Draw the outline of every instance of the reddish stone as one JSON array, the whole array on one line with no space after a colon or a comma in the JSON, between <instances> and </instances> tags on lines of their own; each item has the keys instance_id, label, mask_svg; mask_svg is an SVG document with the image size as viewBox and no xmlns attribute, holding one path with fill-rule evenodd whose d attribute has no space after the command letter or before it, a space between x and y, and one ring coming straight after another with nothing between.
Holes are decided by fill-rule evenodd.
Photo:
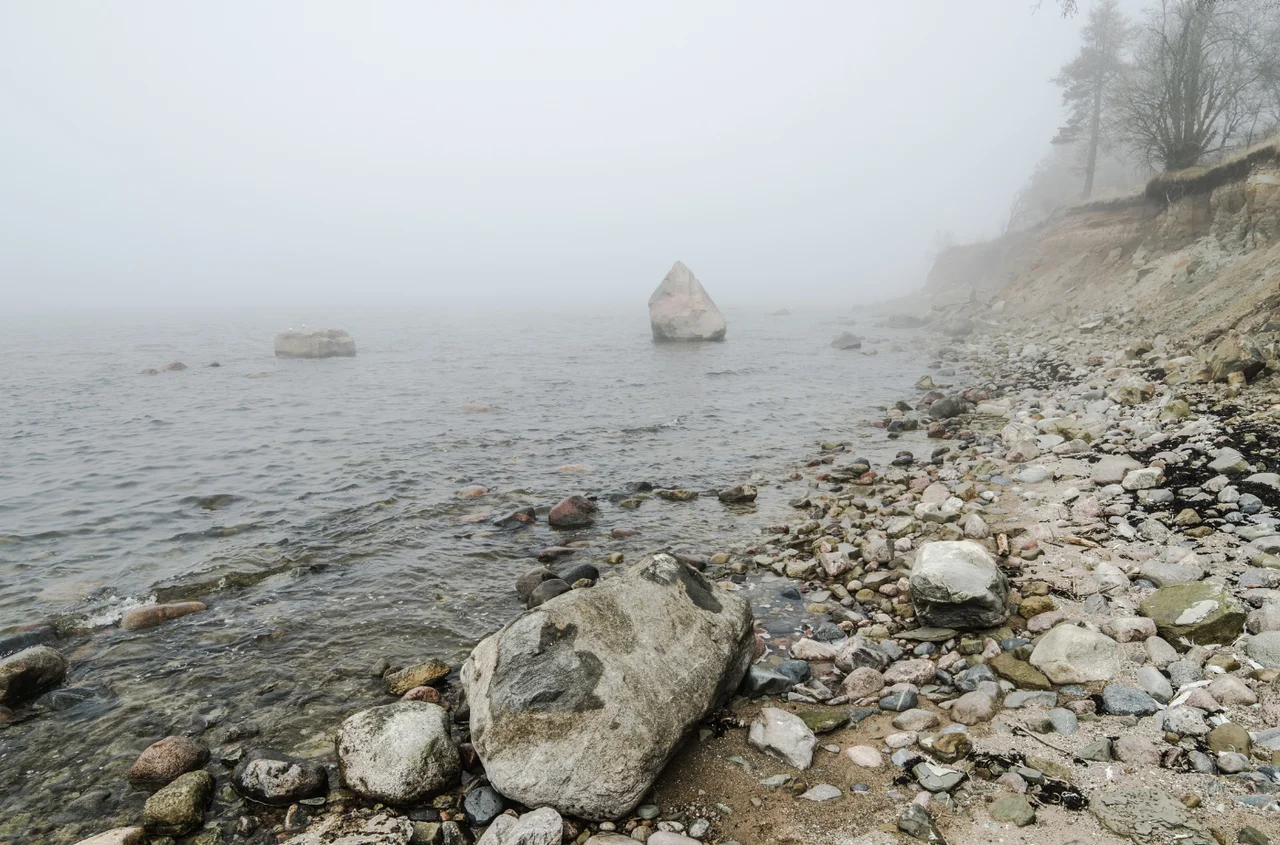
<instances>
[{"instance_id":1,"label":"reddish stone","mask_svg":"<svg viewBox=\"0 0 1280 845\"><path fill-rule=\"evenodd\" d=\"M548 515L548 523L555 528L577 528L591 525L594 521L594 514L598 509L596 503L580 495L566 497L552 509Z\"/></svg>"},{"instance_id":2,"label":"reddish stone","mask_svg":"<svg viewBox=\"0 0 1280 845\"><path fill-rule=\"evenodd\" d=\"M152 605L133 609L125 613L120 622L120 628L126 630L135 630L153 627L183 616L203 611L207 609L204 603L197 601L190 601L167 604Z\"/></svg>"},{"instance_id":3,"label":"reddish stone","mask_svg":"<svg viewBox=\"0 0 1280 845\"><path fill-rule=\"evenodd\" d=\"M428 686L420 686L410 689L401 696L401 700L410 701L420 701L428 703L439 703L441 699L440 691L435 688Z\"/></svg>"}]
</instances>

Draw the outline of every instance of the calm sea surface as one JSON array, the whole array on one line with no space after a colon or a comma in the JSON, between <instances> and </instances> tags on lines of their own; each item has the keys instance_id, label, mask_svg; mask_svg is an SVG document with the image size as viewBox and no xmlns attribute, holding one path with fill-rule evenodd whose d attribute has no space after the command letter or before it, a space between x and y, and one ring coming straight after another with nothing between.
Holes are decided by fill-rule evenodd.
<instances>
[{"instance_id":1,"label":"calm sea surface","mask_svg":"<svg viewBox=\"0 0 1280 845\"><path fill-rule=\"evenodd\" d=\"M618 550L632 563L648 552L740 550L763 521L787 518L786 502L804 488L779 482L822 440L849 440L866 456L883 461L902 446L859 422L905 394L927 364L918 335L855 325L878 355L831 349L829 343L857 313L727 310L728 340L720 344L654 345L643 306L629 311L353 311L319 318L350 330L360 351L356 359L283 360L272 354L272 337L291 323L280 315L0 318L0 633L56 618L73 668L63 686L84 691L18 711L29 719L0 730L0 842L73 841L114 821L132 824L146 795L126 785L123 773L146 744L170 733L199 733L215 748L262 745L324 759L332 730L351 710L386 702L368 669L382 657L398 665L434 656L458 666L473 644L520 611L512 585L541 547L585 540L574 560L598 562ZM566 535L541 524L514 532L487 522L527 504L544 509L572 492L598 496L602 512L595 528ZM754 478L762 484L756 508L726 508L709 495L687 504L649 501L633 512L614 505L637 482L706 490ZM203 599L210 610L151 630L126 632L114 627L122 611L143 601ZM480 499L460 500L456 491L473 483L491 489ZM614 541L608 532L617 525L640 529L638 537ZM173 361L184 361L188 370L141 375Z\"/></svg>"}]
</instances>

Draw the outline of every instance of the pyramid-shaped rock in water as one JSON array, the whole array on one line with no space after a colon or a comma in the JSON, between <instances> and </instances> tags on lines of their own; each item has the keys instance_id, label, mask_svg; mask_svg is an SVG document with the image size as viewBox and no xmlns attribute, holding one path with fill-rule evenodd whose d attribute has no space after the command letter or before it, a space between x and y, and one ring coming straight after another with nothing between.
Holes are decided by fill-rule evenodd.
<instances>
[{"instance_id":1,"label":"pyramid-shaped rock in water","mask_svg":"<svg viewBox=\"0 0 1280 845\"><path fill-rule=\"evenodd\" d=\"M722 314L690 269L678 260L650 298L649 309L654 341L721 341L725 337L726 323Z\"/></svg>"}]
</instances>

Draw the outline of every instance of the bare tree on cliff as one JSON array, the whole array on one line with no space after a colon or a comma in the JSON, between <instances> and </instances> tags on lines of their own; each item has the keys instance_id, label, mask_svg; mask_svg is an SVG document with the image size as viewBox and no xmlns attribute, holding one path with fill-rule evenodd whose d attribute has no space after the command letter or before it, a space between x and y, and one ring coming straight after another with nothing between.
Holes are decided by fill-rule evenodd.
<instances>
[{"instance_id":1,"label":"bare tree on cliff","mask_svg":"<svg viewBox=\"0 0 1280 845\"><path fill-rule=\"evenodd\" d=\"M1104 125L1104 111L1111 111L1113 87L1127 69L1125 53L1134 33L1129 21L1119 10L1119 0L1102 0L1089 11L1088 21L1082 31L1082 44L1076 57L1065 65L1053 82L1063 89L1063 103L1069 110L1069 116L1053 140L1053 144L1074 144L1087 139L1087 151L1083 196L1087 198L1092 194L1099 148Z\"/></svg>"},{"instance_id":2,"label":"bare tree on cliff","mask_svg":"<svg viewBox=\"0 0 1280 845\"><path fill-rule=\"evenodd\" d=\"M1148 12L1133 74L1128 75L1119 95L1118 133L1149 165L1170 171L1196 165L1207 153L1230 149L1260 110L1255 98L1260 75L1256 26L1259 16L1271 4L1244 0L1162 0Z\"/></svg>"}]
</instances>

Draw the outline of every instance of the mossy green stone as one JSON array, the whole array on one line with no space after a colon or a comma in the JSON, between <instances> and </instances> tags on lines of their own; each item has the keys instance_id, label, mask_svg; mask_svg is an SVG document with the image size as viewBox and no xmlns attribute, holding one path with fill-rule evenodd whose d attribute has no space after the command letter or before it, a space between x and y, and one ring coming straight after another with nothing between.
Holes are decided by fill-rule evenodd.
<instances>
[{"instance_id":1,"label":"mossy green stone","mask_svg":"<svg viewBox=\"0 0 1280 845\"><path fill-rule=\"evenodd\" d=\"M815 735L819 735L832 732L841 728L848 724L850 719L847 713L839 710L809 710L796 713Z\"/></svg>"},{"instance_id":2,"label":"mossy green stone","mask_svg":"<svg viewBox=\"0 0 1280 845\"><path fill-rule=\"evenodd\" d=\"M1046 676L1030 664L1025 661L1017 659L1012 653L1004 652L988 662L989 667L1000 676L1016 684L1019 688L1037 690L1052 690L1052 684Z\"/></svg>"},{"instance_id":3,"label":"mossy green stone","mask_svg":"<svg viewBox=\"0 0 1280 845\"><path fill-rule=\"evenodd\" d=\"M1229 752L1237 752L1247 755L1252 751L1252 741L1249 732L1239 725L1232 722L1227 722L1212 729L1206 737L1206 744L1214 753Z\"/></svg>"},{"instance_id":4,"label":"mossy green stone","mask_svg":"<svg viewBox=\"0 0 1280 845\"><path fill-rule=\"evenodd\" d=\"M142 815L143 826L148 833L154 835L181 836L198 828L203 824L205 810L212 799L214 791L214 779L208 771L199 770L184 774L151 796L145 803Z\"/></svg>"},{"instance_id":5,"label":"mossy green stone","mask_svg":"<svg viewBox=\"0 0 1280 845\"><path fill-rule=\"evenodd\" d=\"M993 802L989 808L989 813L994 820L1001 823L1011 823L1019 827L1029 825L1035 821L1035 811L1026 798L1020 795L1007 795Z\"/></svg>"},{"instance_id":6,"label":"mossy green stone","mask_svg":"<svg viewBox=\"0 0 1280 845\"><path fill-rule=\"evenodd\" d=\"M1205 582L1166 585L1152 593L1141 605L1141 613L1154 621L1160 636L1177 647L1182 639L1201 645L1231 642L1242 632L1247 612L1222 586Z\"/></svg>"}]
</instances>

